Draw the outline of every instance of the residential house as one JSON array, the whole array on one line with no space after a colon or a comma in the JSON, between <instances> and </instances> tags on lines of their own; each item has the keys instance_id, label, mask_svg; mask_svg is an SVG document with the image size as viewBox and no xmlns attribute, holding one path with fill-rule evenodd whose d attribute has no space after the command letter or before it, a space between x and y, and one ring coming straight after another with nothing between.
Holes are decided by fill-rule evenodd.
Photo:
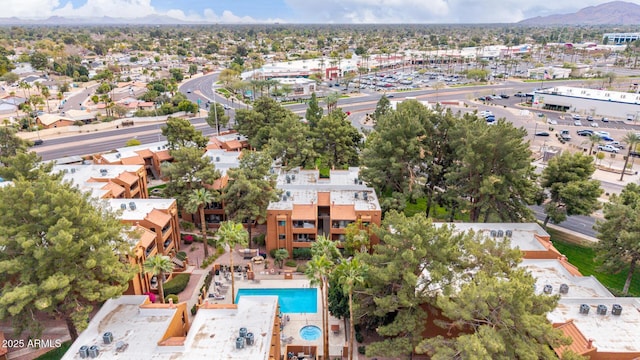
<instances>
[{"instance_id":1,"label":"residential house","mask_svg":"<svg viewBox=\"0 0 640 360\"><path fill-rule=\"evenodd\" d=\"M97 120L96 114L95 113L82 110L69 110L63 114L44 114L36 116L36 123L46 129L75 125L77 121L83 124L89 124Z\"/></svg>"},{"instance_id":2,"label":"residential house","mask_svg":"<svg viewBox=\"0 0 640 360\"><path fill-rule=\"evenodd\" d=\"M90 351L102 357L112 358L174 360L185 359L202 359L209 358L224 359L281 360L280 342L280 324L278 300L277 296L260 296L242 297L235 305L225 304L215 305L206 303L201 305L190 325L185 303L151 304L146 296L123 296L119 298L107 300L85 329L61 359L66 360L89 358Z\"/></svg>"},{"instance_id":3,"label":"residential house","mask_svg":"<svg viewBox=\"0 0 640 360\"><path fill-rule=\"evenodd\" d=\"M347 225L360 221L364 229L373 224L380 225L381 217L381 209L375 190L364 184L359 178L359 169L355 167L346 170L332 170L329 178L320 178L318 170L302 170L298 168L290 170L278 169L277 186L282 192L280 200L269 204L267 211L267 226L266 243L267 251L284 247L291 255L296 248L308 248L315 242L318 236L323 235L332 240L341 242L345 240L345 233ZM371 236L372 245L378 242L377 237Z\"/></svg>"},{"instance_id":4,"label":"residential house","mask_svg":"<svg viewBox=\"0 0 640 360\"><path fill-rule=\"evenodd\" d=\"M206 150L221 149L227 151L241 151L244 149L249 149L250 147L248 140L245 136L240 134L235 131L228 131L210 137L208 144L206 146Z\"/></svg>"}]
</instances>

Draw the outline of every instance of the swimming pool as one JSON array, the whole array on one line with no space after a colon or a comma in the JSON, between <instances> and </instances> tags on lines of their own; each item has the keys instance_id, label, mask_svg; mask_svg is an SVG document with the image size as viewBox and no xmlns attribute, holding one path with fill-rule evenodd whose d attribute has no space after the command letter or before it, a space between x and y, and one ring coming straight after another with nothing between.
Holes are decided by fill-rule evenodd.
<instances>
[{"instance_id":1,"label":"swimming pool","mask_svg":"<svg viewBox=\"0 0 640 360\"><path fill-rule=\"evenodd\" d=\"M236 298L236 304L241 296L249 296L272 295L278 296L278 302L282 313L317 313L317 288L260 288L258 289L239 289Z\"/></svg>"}]
</instances>

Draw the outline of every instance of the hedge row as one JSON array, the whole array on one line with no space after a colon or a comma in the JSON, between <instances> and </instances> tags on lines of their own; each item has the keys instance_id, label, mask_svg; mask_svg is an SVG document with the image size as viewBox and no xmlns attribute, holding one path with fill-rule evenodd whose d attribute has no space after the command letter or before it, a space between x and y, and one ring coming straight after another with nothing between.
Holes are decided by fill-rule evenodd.
<instances>
[{"instance_id":1,"label":"hedge row","mask_svg":"<svg viewBox=\"0 0 640 360\"><path fill-rule=\"evenodd\" d=\"M187 286L189 282L190 278L190 274L178 274L164 284L164 293L165 297L171 294L178 294L184 290Z\"/></svg>"}]
</instances>

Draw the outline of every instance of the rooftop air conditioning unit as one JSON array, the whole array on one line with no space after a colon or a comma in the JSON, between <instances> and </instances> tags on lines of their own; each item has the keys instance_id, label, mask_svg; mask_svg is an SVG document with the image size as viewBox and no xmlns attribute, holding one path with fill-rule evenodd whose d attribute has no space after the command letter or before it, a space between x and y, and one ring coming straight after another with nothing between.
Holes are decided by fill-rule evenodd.
<instances>
[{"instance_id":1,"label":"rooftop air conditioning unit","mask_svg":"<svg viewBox=\"0 0 640 360\"><path fill-rule=\"evenodd\" d=\"M288 199L286 195L283 195L282 197L282 201L287 201L287 199Z\"/></svg>"},{"instance_id":2,"label":"rooftop air conditioning unit","mask_svg":"<svg viewBox=\"0 0 640 360\"><path fill-rule=\"evenodd\" d=\"M508 238L512 237L512 230L506 230L505 233L506 237L510 237Z\"/></svg>"},{"instance_id":3,"label":"rooftop air conditioning unit","mask_svg":"<svg viewBox=\"0 0 640 360\"><path fill-rule=\"evenodd\" d=\"M359 198L358 192L354 192L354 198L357 199Z\"/></svg>"},{"instance_id":4,"label":"rooftop air conditioning unit","mask_svg":"<svg viewBox=\"0 0 640 360\"><path fill-rule=\"evenodd\" d=\"M602 304L601 304L597 306L597 314L600 315L606 315L607 313L607 306Z\"/></svg>"},{"instance_id":5,"label":"rooftop air conditioning unit","mask_svg":"<svg viewBox=\"0 0 640 360\"><path fill-rule=\"evenodd\" d=\"M121 203L123 204L120 204L120 208L123 210L126 210L127 206L125 203Z\"/></svg>"},{"instance_id":6,"label":"rooftop air conditioning unit","mask_svg":"<svg viewBox=\"0 0 640 360\"><path fill-rule=\"evenodd\" d=\"M553 287L552 286L547 284L548 285L544 285L543 292L546 294L551 294L553 290Z\"/></svg>"},{"instance_id":7,"label":"rooftop air conditioning unit","mask_svg":"<svg viewBox=\"0 0 640 360\"><path fill-rule=\"evenodd\" d=\"M358 184L361 185L363 185L363 181L362 180L358 180Z\"/></svg>"},{"instance_id":8,"label":"rooftop air conditioning unit","mask_svg":"<svg viewBox=\"0 0 640 360\"><path fill-rule=\"evenodd\" d=\"M291 192L290 191L286 191L286 196L289 197L291 196Z\"/></svg>"},{"instance_id":9,"label":"rooftop air conditioning unit","mask_svg":"<svg viewBox=\"0 0 640 360\"><path fill-rule=\"evenodd\" d=\"M357 179L359 178L354 178L354 184L356 184L357 185L359 180Z\"/></svg>"},{"instance_id":10,"label":"rooftop air conditioning unit","mask_svg":"<svg viewBox=\"0 0 640 360\"><path fill-rule=\"evenodd\" d=\"M291 178L292 181L295 180L295 174L293 174L292 173Z\"/></svg>"},{"instance_id":11,"label":"rooftop air conditioning unit","mask_svg":"<svg viewBox=\"0 0 640 360\"><path fill-rule=\"evenodd\" d=\"M581 304L580 306L579 313L582 314L587 315L589 313L590 307L588 304Z\"/></svg>"},{"instance_id":12,"label":"rooftop air conditioning unit","mask_svg":"<svg viewBox=\"0 0 640 360\"><path fill-rule=\"evenodd\" d=\"M291 183L291 177L288 175L286 175L285 178L287 184Z\"/></svg>"},{"instance_id":13,"label":"rooftop air conditioning unit","mask_svg":"<svg viewBox=\"0 0 640 360\"><path fill-rule=\"evenodd\" d=\"M121 156L121 154L117 153L116 155L116 159L117 157L119 159Z\"/></svg>"},{"instance_id":14,"label":"rooftop air conditioning unit","mask_svg":"<svg viewBox=\"0 0 640 360\"><path fill-rule=\"evenodd\" d=\"M368 194L367 192L363 192L363 200L368 200Z\"/></svg>"},{"instance_id":15,"label":"rooftop air conditioning unit","mask_svg":"<svg viewBox=\"0 0 640 360\"><path fill-rule=\"evenodd\" d=\"M490 236L492 237L496 237L497 236L497 232L495 230L491 230L490 232Z\"/></svg>"},{"instance_id":16,"label":"rooftop air conditioning unit","mask_svg":"<svg viewBox=\"0 0 640 360\"><path fill-rule=\"evenodd\" d=\"M113 336L111 332L105 332L103 335L103 340L104 344L111 344L113 340Z\"/></svg>"},{"instance_id":17,"label":"rooftop air conditioning unit","mask_svg":"<svg viewBox=\"0 0 640 360\"><path fill-rule=\"evenodd\" d=\"M76 169L75 168L71 168L71 172L72 174L76 172Z\"/></svg>"},{"instance_id":18,"label":"rooftop air conditioning unit","mask_svg":"<svg viewBox=\"0 0 640 360\"><path fill-rule=\"evenodd\" d=\"M135 202L129 202L129 207L131 210L135 210L136 208L136 206Z\"/></svg>"},{"instance_id":19,"label":"rooftop air conditioning unit","mask_svg":"<svg viewBox=\"0 0 640 360\"><path fill-rule=\"evenodd\" d=\"M88 353L90 358L97 358L99 354L99 350L98 346L94 345L89 348Z\"/></svg>"},{"instance_id":20,"label":"rooftop air conditioning unit","mask_svg":"<svg viewBox=\"0 0 640 360\"><path fill-rule=\"evenodd\" d=\"M620 304L614 304L612 307L612 309L611 314L614 315L619 316L621 315L622 307Z\"/></svg>"},{"instance_id":21,"label":"rooftop air conditioning unit","mask_svg":"<svg viewBox=\"0 0 640 360\"><path fill-rule=\"evenodd\" d=\"M504 237L504 233L503 230L498 230L497 233L497 237Z\"/></svg>"},{"instance_id":22,"label":"rooftop air conditioning unit","mask_svg":"<svg viewBox=\"0 0 640 360\"><path fill-rule=\"evenodd\" d=\"M218 155L215 159L216 162L219 162L221 159Z\"/></svg>"},{"instance_id":23,"label":"rooftop air conditioning unit","mask_svg":"<svg viewBox=\"0 0 640 360\"><path fill-rule=\"evenodd\" d=\"M242 139L240 138L242 137L238 136L236 138L238 141Z\"/></svg>"},{"instance_id":24,"label":"rooftop air conditioning unit","mask_svg":"<svg viewBox=\"0 0 640 360\"><path fill-rule=\"evenodd\" d=\"M239 330L239 337L243 337L242 338L246 337L246 336L248 332L247 328L245 327L241 327Z\"/></svg>"},{"instance_id":25,"label":"rooftop air conditioning unit","mask_svg":"<svg viewBox=\"0 0 640 360\"><path fill-rule=\"evenodd\" d=\"M249 346L253 345L255 340L254 339L254 334L250 332L248 332L245 337L246 340L246 344Z\"/></svg>"},{"instance_id":26,"label":"rooftop air conditioning unit","mask_svg":"<svg viewBox=\"0 0 640 360\"><path fill-rule=\"evenodd\" d=\"M82 345L79 350L79 354L80 358L84 359L88 357L89 355L88 350L89 352L89 347L85 345Z\"/></svg>"},{"instance_id":27,"label":"rooftop air conditioning unit","mask_svg":"<svg viewBox=\"0 0 640 360\"><path fill-rule=\"evenodd\" d=\"M245 346L245 338L243 337L238 337L236 340L235 347L236 345L236 349L243 349Z\"/></svg>"},{"instance_id":28,"label":"rooftop air conditioning unit","mask_svg":"<svg viewBox=\"0 0 640 360\"><path fill-rule=\"evenodd\" d=\"M108 171L107 169L103 168L99 170L101 171L100 172L102 176L103 176L107 175Z\"/></svg>"},{"instance_id":29,"label":"rooftop air conditioning unit","mask_svg":"<svg viewBox=\"0 0 640 360\"><path fill-rule=\"evenodd\" d=\"M559 289L559 293L562 294L567 294L569 290L569 286L566 284L561 284Z\"/></svg>"}]
</instances>

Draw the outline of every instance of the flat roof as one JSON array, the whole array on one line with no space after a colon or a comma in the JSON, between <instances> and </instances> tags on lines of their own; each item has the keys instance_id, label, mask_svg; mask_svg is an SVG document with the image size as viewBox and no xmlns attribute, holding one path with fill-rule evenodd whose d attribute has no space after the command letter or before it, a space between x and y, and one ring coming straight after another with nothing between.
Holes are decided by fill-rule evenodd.
<instances>
[{"instance_id":1,"label":"flat roof","mask_svg":"<svg viewBox=\"0 0 640 360\"><path fill-rule=\"evenodd\" d=\"M226 175L227 170L230 169L239 167L239 160L242 152L232 151L226 151L222 149L211 149L207 150L203 156L207 158L214 164L216 169L220 171L221 175Z\"/></svg>"},{"instance_id":2,"label":"flat roof","mask_svg":"<svg viewBox=\"0 0 640 360\"><path fill-rule=\"evenodd\" d=\"M174 199L107 199L106 202L107 206L114 212L121 212L119 217L121 220L136 221L144 220L147 216L150 213L154 210L166 210L170 208L175 201ZM133 208L130 204L134 204Z\"/></svg>"},{"instance_id":3,"label":"flat roof","mask_svg":"<svg viewBox=\"0 0 640 360\"><path fill-rule=\"evenodd\" d=\"M523 259L519 266L526 268L529 273L536 279L536 293L539 294L543 293L544 285L552 285L552 295L559 294L559 289L562 284L568 285L569 289L567 294L561 294L562 298L584 298L613 297L613 294L609 291L593 276L577 276L572 274L563 264L561 260L553 259Z\"/></svg>"},{"instance_id":4,"label":"flat roof","mask_svg":"<svg viewBox=\"0 0 640 360\"><path fill-rule=\"evenodd\" d=\"M240 298L237 305L237 309L212 309L203 308L199 309L191 325L185 344L184 359L211 359L213 350L216 354L213 358L220 359L261 359L268 360L273 330L273 321L277 315L278 301L278 296L246 296ZM255 343L251 346L246 346L242 349L236 349L235 342L241 327L245 327L247 331L254 334ZM280 347L280 338L276 345Z\"/></svg>"},{"instance_id":5,"label":"flat roof","mask_svg":"<svg viewBox=\"0 0 640 360\"><path fill-rule=\"evenodd\" d=\"M329 178L319 178L319 170L302 170L297 168L287 171L276 168L277 174L277 188L283 191L280 200L269 204L268 210L293 210L293 205L312 204L318 204L319 193L329 193L330 205L354 205L354 211L380 210L379 200L374 189L366 185L359 177L359 168L353 166L347 170L332 170Z\"/></svg>"},{"instance_id":6,"label":"flat roof","mask_svg":"<svg viewBox=\"0 0 640 360\"><path fill-rule=\"evenodd\" d=\"M168 149L168 141L161 141L152 143L120 148L117 148L115 152L109 153L105 153L101 155L103 158L110 162L117 162L122 158L126 158L139 156L138 152L146 150L153 152L159 152Z\"/></svg>"},{"instance_id":7,"label":"flat roof","mask_svg":"<svg viewBox=\"0 0 640 360\"><path fill-rule=\"evenodd\" d=\"M500 230L507 237L507 230L511 231L510 239L512 247L517 248L523 251L543 251L547 248L534 236L548 237L550 236L539 224L535 223L434 223L435 226L440 226L444 224L448 224L458 231L467 232L472 229L474 232L483 234L484 236L491 237L494 230L497 236Z\"/></svg>"},{"instance_id":8,"label":"flat roof","mask_svg":"<svg viewBox=\"0 0 640 360\"><path fill-rule=\"evenodd\" d=\"M569 87L565 86L557 86L555 87L547 88L535 91L535 94L546 95L551 95L568 97L604 101L610 101L629 104L638 104L640 101L640 94L597 89Z\"/></svg>"},{"instance_id":9,"label":"flat roof","mask_svg":"<svg viewBox=\"0 0 640 360\"><path fill-rule=\"evenodd\" d=\"M601 352L618 352L622 353L635 352L640 352L640 298L608 297L600 297L596 298L561 298L558 305L547 317L553 323L564 323L572 320L575 325L586 338L594 340L593 345ZM612 315L611 311L614 304L622 305L621 315ZM607 315L600 315L596 312L598 304L607 306ZM584 315L579 312L581 304L586 304L590 306L589 314Z\"/></svg>"},{"instance_id":10,"label":"flat roof","mask_svg":"<svg viewBox=\"0 0 640 360\"><path fill-rule=\"evenodd\" d=\"M147 295L126 295L116 299L111 299L106 302L90 322L87 328L71 346L62 360L80 359L79 350L81 346L98 345L100 353L99 358L153 359L245 359L268 360L272 336L273 322L278 309L277 296L263 296L241 297L236 308L200 308L193 320L183 344L174 346L158 346L169 326L173 317L177 315L177 308L140 308L147 298ZM254 334L255 344L236 350L235 342L241 327ZM122 341L129 345L124 352L116 355L115 350L117 341ZM105 345L102 337L105 332L112 332L114 342Z\"/></svg>"}]
</instances>

